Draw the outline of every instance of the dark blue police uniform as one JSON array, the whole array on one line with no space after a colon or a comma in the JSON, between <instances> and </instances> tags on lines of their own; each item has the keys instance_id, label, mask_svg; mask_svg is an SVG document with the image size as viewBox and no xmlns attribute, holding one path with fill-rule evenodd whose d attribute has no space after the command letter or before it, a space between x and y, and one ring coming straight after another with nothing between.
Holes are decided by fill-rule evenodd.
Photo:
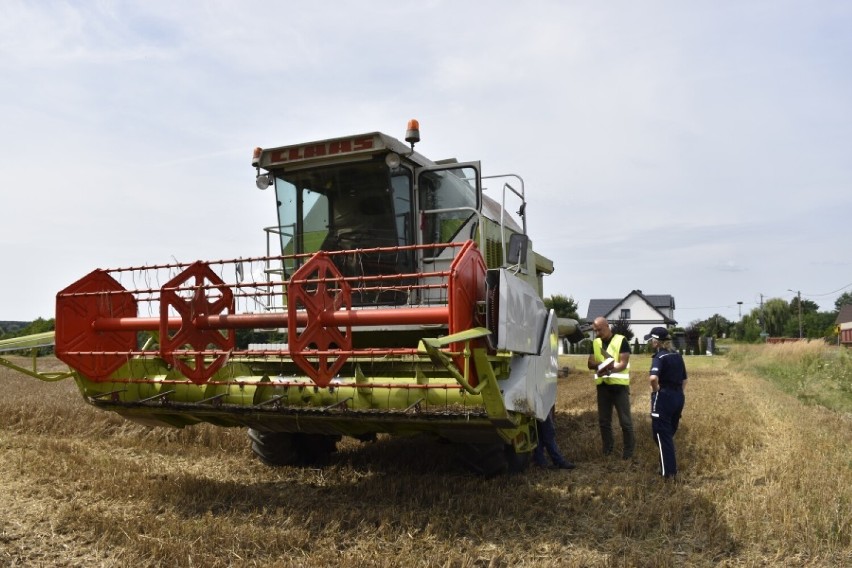
<instances>
[{"instance_id":1,"label":"dark blue police uniform","mask_svg":"<svg viewBox=\"0 0 852 568\"><path fill-rule=\"evenodd\" d=\"M653 356L650 373L657 376L659 380L659 391L651 393L651 405L652 431L660 452L661 470L662 475L666 477L674 477L677 473L674 439L685 403L683 385L687 378L687 373L682 356L677 352L673 352L660 348Z\"/></svg>"}]
</instances>

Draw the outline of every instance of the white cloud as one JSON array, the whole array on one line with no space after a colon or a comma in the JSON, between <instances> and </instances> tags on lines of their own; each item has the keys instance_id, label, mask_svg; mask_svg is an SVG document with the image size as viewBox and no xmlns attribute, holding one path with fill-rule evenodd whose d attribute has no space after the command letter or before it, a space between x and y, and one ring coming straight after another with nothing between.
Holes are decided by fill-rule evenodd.
<instances>
[{"instance_id":1,"label":"white cloud","mask_svg":"<svg viewBox=\"0 0 852 568\"><path fill-rule=\"evenodd\" d=\"M54 292L95 267L177 258L240 256L263 248L261 227L276 222L271 195L254 190L250 149L377 129L401 137L407 118L420 118L423 137L418 149L433 158L481 159L487 173L519 173L526 182L533 242L558 266L545 292L573 295L582 305L593 297L620 297L633 288L675 295L679 309L701 317L705 306L736 306L736 300L783 293L787 288L829 290L847 282L850 245L836 235L848 218L852 145L852 8L843 1L805 5L795 2L593 2L479 3L435 1L417 3L340 1L316 6L290 2L101 2L84 3L5 2L0 9L0 167L4 221L0 252L8 266L29 266L31 275L3 283L0 320L50 316Z\"/></svg>"}]
</instances>

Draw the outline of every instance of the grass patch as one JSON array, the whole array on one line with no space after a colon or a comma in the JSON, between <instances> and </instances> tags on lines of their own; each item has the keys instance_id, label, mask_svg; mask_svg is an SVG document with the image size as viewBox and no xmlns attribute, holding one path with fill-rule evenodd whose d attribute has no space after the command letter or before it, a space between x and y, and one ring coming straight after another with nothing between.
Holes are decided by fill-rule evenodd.
<instances>
[{"instance_id":1,"label":"grass patch","mask_svg":"<svg viewBox=\"0 0 852 568\"><path fill-rule=\"evenodd\" d=\"M839 412L852 413L852 356L847 348L826 345L823 341L801 341L803 342L763 345L736 345L731 347L728 356L738 367L755 373L770 380L785 392L793 395L806 404L817 404Z\"/></svg>"}]
</instances>

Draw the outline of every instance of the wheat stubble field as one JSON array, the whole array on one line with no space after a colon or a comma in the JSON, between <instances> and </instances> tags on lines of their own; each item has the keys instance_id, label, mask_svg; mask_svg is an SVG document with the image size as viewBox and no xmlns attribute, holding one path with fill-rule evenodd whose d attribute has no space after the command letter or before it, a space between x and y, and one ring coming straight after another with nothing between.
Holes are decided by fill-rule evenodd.
<instances>
[{"instance_id":1,"label":"wheat stubble field","mask_svg":"<svg viewBox=\"0 0 852 568\"><path fill-rule=\"evenodd\" d=\"M532 470L522 475L492 479L473 478L454 463L446 446L423 439L381 439L371 445L348 440L324 469L269 468L252 458L244 431L198 426L184 430L149 429L86 406L72 381L48 384L0 368L0 490L0 566L414 566L852 566L852 416L804 404L740 369L727 357L687 357L691 377L684 419L677 438L682 480L678 486L663 485L657 476L647 408L646 356L633 356L633 412L639 441L637 464L600 456L593 384L585 371L575 370L558 382L557 425L560 447L579 467L572 472ZM582 370L584 357L566 356L561 363ZM49 358L41 366L59 365Z\"/></svg>"}]
</instances>

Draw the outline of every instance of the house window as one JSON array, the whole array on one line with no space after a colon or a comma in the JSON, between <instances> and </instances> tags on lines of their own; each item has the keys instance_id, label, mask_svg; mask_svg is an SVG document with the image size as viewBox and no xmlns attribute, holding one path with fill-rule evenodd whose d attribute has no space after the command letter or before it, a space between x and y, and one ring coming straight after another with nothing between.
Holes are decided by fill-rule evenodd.
<instances>
[{"instance_id":1,"label":"house window","mask_svg":"<svg viewBox=\"0 0 852 568\"><path fill-rule=\"evenodd\" d=\"M630 309L621 309L620 315L620 319L629 320L631 316L630 313Z\"/></svg>"}]
</instances>

